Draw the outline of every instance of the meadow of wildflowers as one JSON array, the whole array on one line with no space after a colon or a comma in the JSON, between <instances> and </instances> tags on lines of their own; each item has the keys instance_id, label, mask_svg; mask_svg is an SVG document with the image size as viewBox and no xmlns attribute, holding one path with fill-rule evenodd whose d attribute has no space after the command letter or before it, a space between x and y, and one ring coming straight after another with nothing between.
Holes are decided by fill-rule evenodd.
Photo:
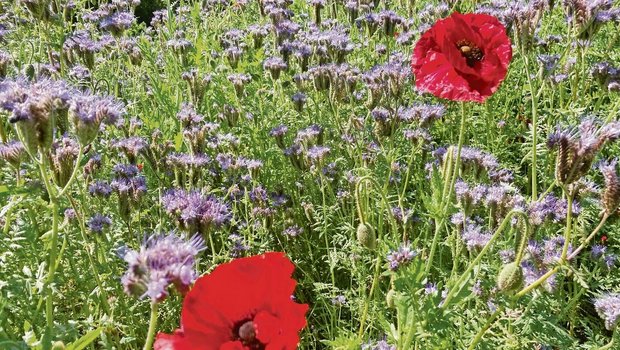
<instances>
[{"instance_id":1,"label":"meadow of wildflowers","mask_svg":"<svg viewBox=\"0 0 620 350\"><path fill-rule=\"evenodd\" d=\"M374 350L460 349L620 349L620 175L620 1L614 0L383 0L0 0L0 350L34 349L281 350L307 349Z\"/></svg>"}]
</instances>

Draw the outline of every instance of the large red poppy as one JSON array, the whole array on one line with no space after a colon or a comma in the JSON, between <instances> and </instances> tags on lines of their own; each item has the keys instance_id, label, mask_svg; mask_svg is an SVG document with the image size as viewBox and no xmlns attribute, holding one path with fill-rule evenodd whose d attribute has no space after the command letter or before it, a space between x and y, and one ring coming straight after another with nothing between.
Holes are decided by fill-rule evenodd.
<instances>
[{"instance_id":1,"label":"large red poppy","mask_svg":"<svg viewBox=\"0 0 620 350\"><path fill-rule=\"evenodd\" d=\"M181 318L181 328L171 334L158 334L154 347L157 350L296 350L299 342L299 331L305 327L306 323L305 315L309 305L296 303L291 299L297 282L291 277L294 266L283 253L267 253L262 255L238 259L219 266L209 274L199 278L184 300Z\"/></svg>"},{"instance_id":2,"label":"large red poppy","mask_svg":"<svg viewBox=\"0 0 620 350\"><path fill-rule=\"evenodd\" d=\"M484 14L461 14L455 12L450 16L435 23L429 30L425 32L415 46L412 61L412 67L416 80L416 85L419 90L429 92L438 97L458 101L470 101L483 102L496 91L506 75L508 67L512 57L512 49L510 40L503 25L495 17Z\"/></svg>"}]
</instances>

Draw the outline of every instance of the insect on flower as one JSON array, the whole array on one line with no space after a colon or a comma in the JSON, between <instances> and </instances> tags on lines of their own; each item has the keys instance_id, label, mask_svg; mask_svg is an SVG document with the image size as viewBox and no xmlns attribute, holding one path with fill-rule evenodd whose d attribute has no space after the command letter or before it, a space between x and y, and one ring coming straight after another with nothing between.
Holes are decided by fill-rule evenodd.
<instances>
[{"instance_id":1,"label":"insect on flower","mask_svg":"<svg viewBox=\"0 0 620 350\"><path fill-rule=\"evenodd\" d=\"M512 55L511 43L502 24L493 16L482 14L461 14L457 12L442 20L437 21L429 30L425 32L415 46L412 62L412 69L416 79L416 87L422 91L429 92L438 97L456 101L468 101L483 102L497 91L500 84L505 78Z\"/></svg>"}]
</instances>

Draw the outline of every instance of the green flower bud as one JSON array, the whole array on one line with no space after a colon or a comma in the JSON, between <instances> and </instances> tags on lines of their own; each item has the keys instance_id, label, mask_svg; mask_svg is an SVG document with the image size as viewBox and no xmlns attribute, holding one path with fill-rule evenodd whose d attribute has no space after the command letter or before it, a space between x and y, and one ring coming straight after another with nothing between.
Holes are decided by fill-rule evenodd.
<instances>
[{"instance_id":1,"label":"green flower bud","mask_svg":"<svg viewBox=\"0 0 620 350\"><path fill-rule=\"evenodd\" d=\"M61 341L55 341L52 345L52 350L64 350L65 348L65 344Z\"/></svg>"},{"instance_id":2,"label":"green flower bud","mask_svg":"<svg viewBox=\"0 0 620 350\"><path fill-rule=\"evenodd\" d=\"M357 232L356 233L358 242L365 247L372 250L376 249L376 236L372 227L364 223L360 223L357 228Z\"/></svg>"},{"instance_id":3,"label":"green flower bud","mask_svg":"<svg viewBox=\"0 0 620 350\"><path fill-rule=\"evenodd\" d=\"M497 279L497 286L500 291L505 292L509 292L514 291L522 286L524 280L522 267L515 262L505 265L500 272Z\"/></svg>"}]
</instances>

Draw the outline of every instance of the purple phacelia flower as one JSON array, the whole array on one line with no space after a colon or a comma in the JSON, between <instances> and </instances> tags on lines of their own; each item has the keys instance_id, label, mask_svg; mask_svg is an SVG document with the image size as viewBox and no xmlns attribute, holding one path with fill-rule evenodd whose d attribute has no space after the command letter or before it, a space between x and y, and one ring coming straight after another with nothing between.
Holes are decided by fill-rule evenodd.
<instances>
[{"instance_id":1,"label":"purple phacelia flower","mask_svg":"<svg viewBox=\"0 0 620 350\"><path fill-rule=\"evenodd\" d=\"M90 184L88 188L89 194L94 197L102 197L107 198L111 195L112 191L112 187L105 181L97 181L95 182Z\"/></svg>"},{"instance_id":2,"label":"purple phacelia flower","mask_svg":"<svg viewBox=\"0 0 620 350\"><path fill-rule=\"evenodd\" d=\"M101 214L95 214L87 221L86 226L91 232L95 233L99 233L103 232L104 229L112 225L112 220L108 217Z\"/></svg>"},{"instance_id":3,"label":"purple phacelia flower","mask_svg":"<svg viewBox=\"0 0 620 350\"><path fill-rule=\"evenodd\" d=\"M192 232L199 232L206 233L212 228L217 228L229 222L232 215L228 206L214 196L206 196L196 190L188 192L182 189L172 189L162 196L162 202L165 210L179 221L181 227Z\"/></svg>"},{"instance_id":4,"label":"purple phacelia flower","mask_svg":"<svg viewBox=\"0 0 620 350\"><path fill-rule=\"evenodd\" d=\"M414 257L418 255L418 252L410 247L410 244L407 242L399 247L397 250L392 250L388 253L387 258L389 265L390 270L395 271L411 262Z\"/></svg>"},{"instance_id":5,"label":"purple phacelia flower","mask_svg":"<svg viewBox=\"0 0 620 350\"><path fill-rule=\"evenodd\" d=\"M611 331L616 328L620 319L620 294L616 294L610 293L611 294L606 294L594 300L595 309L599 316L604 320L606 329Z\"/></svg>"},{"instance_id":6,"label":"purple phacelia flower","mask_svg":"<svg viewBox=\"0 0 620 350\"><path fill-rule=\"evenodd\" d=\"M205 249L204 240L197 235L188 240L171 233L167 235L154 235L146 239L138 251L126 249L122 254L122 258L128 263L128 269L121 279L125 292L129 295L137 296L141 298L148 297L154 302L160 302L168 296L168 286L173 285L183 293L187 292L197 277L194 265L199 252Z\"/></svg>"},{"instance_id":7,"label":"purple phacelia flower","mask_svg":"<svg viewBox=\"0 0 620 350\"><path fill-rule=\"evenodd\" d=\"M291 237L296 237L303 233L303 229L296 225L286 227L282 233L283 235Z\"/></svg>"},{"instance_id":8,"label":"purple phacelia flower","mask_svg":"<svg viewBox=\"0 0 620 350\"><path fill-rule=\"evenodd\" d=\"M329 147L323 146L312 146L307 152L308 157L311 161L319 163L323 161L330 152L331 151Z\"/></svg>"},{"instance_id":9,"label":"purple phacelia flower","mask_svg":"<svg viewBox=\"0 0 620 350\"><path fill-rule=\"evenodd\" d=\"M469 251L479 250L483 248L491 240L492 234L488 232L483 230L482 226L472 223L466 225L462 234L462 238L467 247Z\"/></svg>"}]
</instances>

